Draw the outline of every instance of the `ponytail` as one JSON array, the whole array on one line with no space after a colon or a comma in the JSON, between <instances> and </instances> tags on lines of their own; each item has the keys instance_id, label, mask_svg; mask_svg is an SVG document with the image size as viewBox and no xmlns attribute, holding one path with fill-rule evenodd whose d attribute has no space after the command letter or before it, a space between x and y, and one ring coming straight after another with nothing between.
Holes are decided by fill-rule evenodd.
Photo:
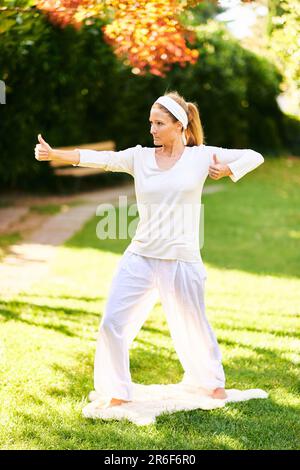
<instances>
[{"instance_id":1,"label":"ponytail","mask_svg":"<svg viewBox=\"0 0 300 470\"><path fill-rule=\"evenodd\" d=\"M184 98L176 91L172 91L164 94L164 96L168 96L177 102L184 109L187 114L188 118L188 125L185 131L186 138L187 142L187 146L198 146L204 143L204 134L197 103L193 102L186 102ZM173 121L176 122L176 118L165 108L164 111L168 112Z\"/></svg>"}]
</instances>

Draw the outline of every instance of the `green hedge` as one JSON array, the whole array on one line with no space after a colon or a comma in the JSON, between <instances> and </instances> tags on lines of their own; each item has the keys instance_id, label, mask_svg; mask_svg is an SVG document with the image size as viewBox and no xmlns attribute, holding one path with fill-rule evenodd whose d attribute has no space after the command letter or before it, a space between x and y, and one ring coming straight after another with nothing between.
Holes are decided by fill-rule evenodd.
<instances>
[{"instance_id":1,"label":"green hedge","mask_svg":"<svg viewBox=\"0 0 300 470\"><path fill-rule=\"evenodd\" d=\"M33 158L38 132L54 147L111 139L116 142L117 150L138 144L153 146L148 120L150 108L154 100L166 90L176 89L189 100L198 102L204 127L207 144L236 148L250 147L265 152L277 153L290 150L287 145L291 145L294 151L300 148L294 134L299 127L294 123L290 126L278 107L276 101L281 77L272 65L240 47L237 41L229 39L223 31L212 33L198 32L197 42L192 46L200 49L200 58L196 65L183 68L176 64L165 79L149 74L143 77L132 74L131 70L116 59L110 47L103 39L100 20L78 32L69 26L63 30L50 24L45 16L35 13L34 17L19 13L15 17L16 21L9 30L1 34L0 77L6 83L6 105L0 106L0 177L1 189L14 188L64 191L76 188L78 183L72 183L73 179L56 178L48 164L39 163ZM92 179L96 184L127 181L131 176L118 173L109 173Z\"/></svg>"}]
</instances>

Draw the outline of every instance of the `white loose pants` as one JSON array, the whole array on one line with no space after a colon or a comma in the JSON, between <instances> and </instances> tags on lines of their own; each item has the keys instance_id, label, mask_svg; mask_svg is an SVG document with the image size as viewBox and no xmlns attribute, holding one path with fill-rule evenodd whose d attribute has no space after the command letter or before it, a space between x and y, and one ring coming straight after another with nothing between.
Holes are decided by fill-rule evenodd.
<instances>
[{"instance_id":1,"label":"white loose pants","mask_svg":"<svg viewBox=\"0 0 300 470\"><path fill-rule=\"evenodd\" d=\"M222 356L215 336L210 326L205 313L204 291L206 275L202 262L193 263L177 260L168 260L146 257L126 250L119 263L113 278L103 317L100 326L97 340L94 367L94 385L96 392L108 399L112 397L127 400L132 400L132 385L129 360L129 348L159 297L166 316L174 346L184 371L183 383L199 386L210 391L219 387L225 388L225 376L222 364Z\"/></svg>"}]
</instances>

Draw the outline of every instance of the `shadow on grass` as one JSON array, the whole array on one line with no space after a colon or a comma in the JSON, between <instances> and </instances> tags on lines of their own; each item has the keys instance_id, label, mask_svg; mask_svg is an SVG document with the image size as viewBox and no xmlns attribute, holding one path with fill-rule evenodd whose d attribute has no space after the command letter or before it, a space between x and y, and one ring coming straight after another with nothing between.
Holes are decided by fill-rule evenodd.
<instances>
[{"instance_id":1,"label":"shadow on grass","mask_svg":"<svg viewBox=\"0 0 300 470\"><path fill-rule=\"evenodd\" d=\"M39 298L48 299L60 299L71 300L89 302L102 301L107 299L101 296L94 297L90 296L88 297L65 295L60 294L58 295L44 294L46 295L28 294L26 292L22 292L21 294L20 292L20 297Z\"/></svg>"},{"instance_id":2,"label":"shadow on grass","mask_svg":"<svg viewBox=\"0 0 300 470\"><path fill-rule=\"evenodd\" d=\"M81 337L81 335L72 330L74 326L74 330L78 329L78 323L81 319L86 326L88 320L93 322L97 328L103 316L104 312L99 309L99 312L92 312L74 308L66 307L57 307L46 305L38 305L28 302L18 301L0 300L0 316L7 321L11 320L23 323L32 326L53 330L71 337ZM168 337L169 335L168 329L160 329L151 327L144 324L143 329L150 333L154 333L161 336ZM104 300L103 296L92 299L87 298L88 301L97 300ZM76 300L85 301L86 297L77 297ZM47 298L58 298L55 296L47 296ZM40 297L38 296L28 295L28 297ZM59 298L65 298L69 299L69 297L63 297L59 296ZM22 297L26 296L22 293Z\"/></svg>"},{"instance_id":3,"label":"shadow on grass","mask_svg":"<svg viewBox=\"0 0 300 470\"><path fill-rule=\"evenodd\" d=\"M81 337L82 335L75 333L72 328L78 329L78 322L81 318L86 325L88 319L95 318L100 319L100 312L87 312L80 309L61 307L57 307L45 305L36 305L28 302L16 301L10 301L0 300L0 315L7 321L11 320L23 323L29 325L56 331L71 337ZM65 320L68 324L64 324Z\"/></svg>"},{"instance_id":4,"label":"shadow on grass","mask_svg":"<svg viewBox=\"0 0 300 470\"><path fill-rule=\"evenodd\" d=\"M231 324L230 329L232 331L243 331L252 333L256 333L272 335L278 337L300 338L300 332L295 331L291 332L286 330L287 329L277 330L270 329L266 328L262 329L246 326L248 327L242 326L243 327L233 326ZM225 325L227 324L220 324L217 320L215 323L215 327L219 330L227 330L228 332L228 326Z\"/></svg>"},{"instance_id":5,"label":"shadow on grass","mask_svg":"<svg viewBox=\"0 0 300 470\"><path fill-rule=\"evenodd\" d=\"M240 378L247 379L245 386L251 388L261 387L263 385L259 385L261 377L263 377L263 382L269 387L274 387L279 386L285 388L299 389L300 393L300 384L299 380L298 365L281 356L283 351L279 352L275 349L258 347L241 341L234 341L223 338L219 335L218 340L221 346L223 344L227 346L243 348L251 351L255 354L255 358L251 359L248 357L239 356L238 363L242 368L236 367L236 358L232 358L230 365L225 367L226 371L226 376L228 375L233 378L234 382L238 386ZM257 385L253 386L253 382L247 380L248 375L247 372L249 365L253 363L252 370L256 370L256 383Z\"/></svg>"}]
</instances>

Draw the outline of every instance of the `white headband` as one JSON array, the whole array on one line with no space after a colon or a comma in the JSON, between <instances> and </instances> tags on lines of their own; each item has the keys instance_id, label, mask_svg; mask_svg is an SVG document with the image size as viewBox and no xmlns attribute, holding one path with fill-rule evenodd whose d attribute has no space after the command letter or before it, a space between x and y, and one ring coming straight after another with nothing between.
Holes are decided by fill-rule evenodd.
<instances>
[{"instance_id":1,"label":"white headband","mask_svg":"<svg viewBox=\"0 0 300 470\"><path fill-rule=\"evenodd\" d=\"M155 103L159 103L163 105L166 108L183 124L183 128L186 129L188 124L188 118L187 114L180 104L179 105L176 101L171 98L167 96L160 96L155 102Z\"/></svg>"}]
</instances>

